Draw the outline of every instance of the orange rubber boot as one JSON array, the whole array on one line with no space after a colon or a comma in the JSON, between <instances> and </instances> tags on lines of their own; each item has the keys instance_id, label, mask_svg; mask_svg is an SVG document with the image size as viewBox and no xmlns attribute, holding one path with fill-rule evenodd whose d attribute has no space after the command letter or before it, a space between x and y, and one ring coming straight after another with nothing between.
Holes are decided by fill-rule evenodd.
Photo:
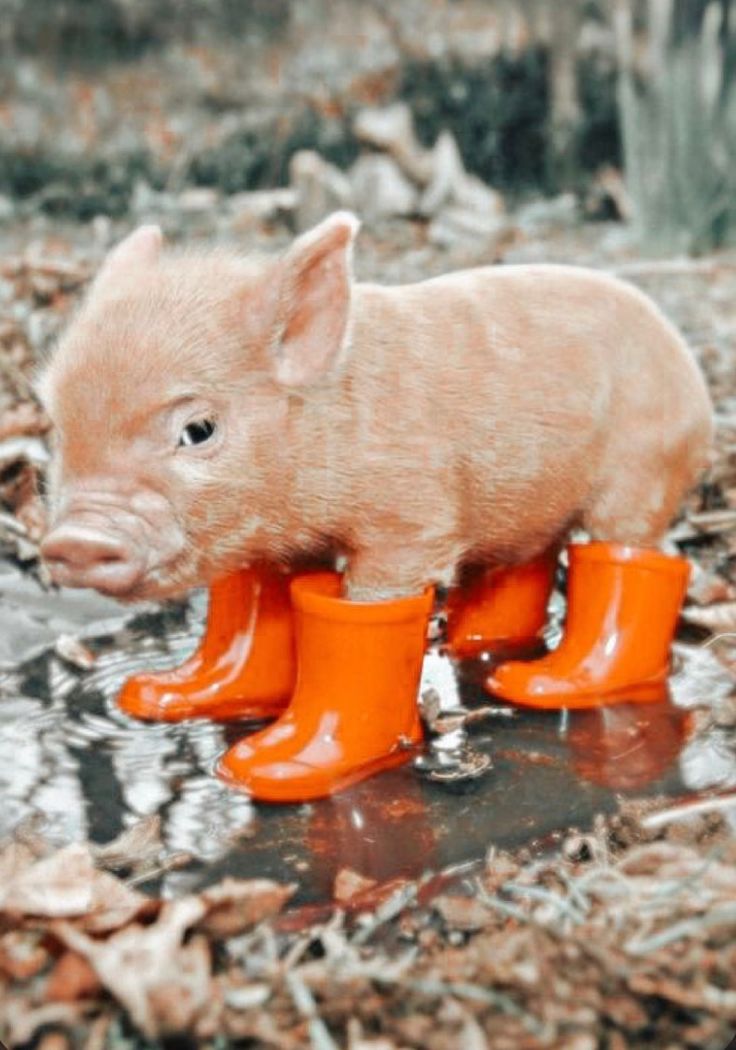
<instances>
[{"instance_id":1,"label":"orange rubber boot","mask_svg":"<svg viewBox=\"0 0 736 1050\"><path fill-rule=\"evenodd\" d=\"M169 671L134 676L124 684L118 702L124 712L138 718L159 721L177 721L190 718L226 719L261 719L275 716L283 710L293 688L295 677L293 621L289 592L290 577L276 569L261 566L236 572L214 583L210 590L207 624L203 639L195 653L179 667Z\"/></svg>"},{"instance_id":2,"label":"orange rubber boot","mask_svg":"<svg viewBox=\"0 0 736 1050\"><path fill-rule=\"evenodd\" d=\"M221 757L217 771L225 781L248 791L255 799L276 802L297 802L328 796L375 773L404 763L422 739L417 700L429 617L433 601L432 587L417 597L377 603L351 602L340 597L341 580L337 574L321 573L297 578L292 585L297 644L297 684L288 711L267 728L237 743Z\"/></svg>"},{"instance_id":3,"label":"orange rubber boot","mask_svg":"<svg viewBox=\"0 0 736 1050\"><path fill-rule=\"evenodd\" d=\"M467 585L453 588L447 596L447 646L451 655L459 657L474 657L485 651L502 651L530 644L537 640L547 621L547 606L554 582L558 553L556 548L525 564L510 566L497 566L480 570Z\"/></svg>"},{"instance_id":4,"label":"orange rubber boot","mask_svg":"<svg viewBox=\"0 0 736 1050\"><path fill-rule=\"evenodd\" d=\"M669 665L669 649L686 589L689 572L687 561L655 550L599 542L569 547L568 605L564 637L558 649L537 661L501 663L486 679L486 686L493 694L511 702L539 708L583 708L618 702L658 701L666 698L666 681Z\"/></svg>"}]
</instances>

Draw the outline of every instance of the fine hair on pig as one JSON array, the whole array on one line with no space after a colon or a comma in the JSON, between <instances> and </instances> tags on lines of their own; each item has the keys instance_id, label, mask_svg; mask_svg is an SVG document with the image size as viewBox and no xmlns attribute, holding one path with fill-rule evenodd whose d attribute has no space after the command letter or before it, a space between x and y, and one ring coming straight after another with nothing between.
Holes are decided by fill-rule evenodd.
<instances>
[{"instance_id":1,"label":"fine hair on pig","mask_svg":"<svg viewBox=\"0 0 736 1050\"><path fill-rule=\"evenodd\" d=\"M169 596L261 559L285 563L321 550L347 556L346 596L360 601L414 594L431 582L451 583L462 563L521 563L560 543L578 526L600 541L655 546L706 462L711 438L711 407L702 376L682 338L652 302L634 287L596 271L557 265L508 265L477 268L399 287L355 283L351 255L359 222L345 212L334 214L274 258L248 259L234 252L165 250L157 227L140 227L111 252L40 379L39 390L55 427L56 445L50 480L52 524L42 551L58 583L92 587L128 600Z\"/></svg>"}]
</instances>

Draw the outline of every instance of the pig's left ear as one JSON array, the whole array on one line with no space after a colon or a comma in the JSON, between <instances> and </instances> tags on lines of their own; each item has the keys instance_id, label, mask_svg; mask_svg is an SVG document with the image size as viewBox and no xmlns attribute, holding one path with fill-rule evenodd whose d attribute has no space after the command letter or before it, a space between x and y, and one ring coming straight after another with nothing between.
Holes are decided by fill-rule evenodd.
<instances>
[{"instance_id":1,"label":"pig's left ear","mask_svg":"<svg viewBox=\"0 0 736 1050\"><path fill-rule=\"evenodd\" d=\"M282 384L293 387L310 384L327 372L339 356L347 337L350 313L352 276L352 245L359 227L359 220L350 212L337 212L295 241L279 265L280 283L276 326L272 346L276 379Z\"/></svg>"},{"instance_id":2,"label":"pig's left ear","mask_svg":"<svg viewBox=\"0 0 736 1050\"><path fill-rule=\"evenodd\" d=\"M155 262L160 254L163 242L162 230L157 225L142 225L126 237L110 251L104 260L96 279L98 283Z\"/></svg>"}]
</instances>

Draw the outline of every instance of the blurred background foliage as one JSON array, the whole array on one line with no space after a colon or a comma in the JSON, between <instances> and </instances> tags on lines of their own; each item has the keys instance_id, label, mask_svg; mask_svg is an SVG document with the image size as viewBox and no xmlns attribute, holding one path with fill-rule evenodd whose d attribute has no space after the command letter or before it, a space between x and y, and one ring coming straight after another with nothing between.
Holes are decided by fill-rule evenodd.
<instances>
[{"instance_id":1,"label":"blurred background foliage","mask_svg":"<svg viewBox=\"0 0 736 1050\"><path fill-rule=\"evenodd\" d=\"M363 108L404 100L411 106L419 139L428 146L445 128L453 133L466 168L513 201L532 194L586 193L602 171L624 169L626 200L616 207L634 225L646 247L656 251L699 251L730 242L736 229L734 175L736 45L733 0L135 0L0 0L0 191L52 213L86 219L98 214L125 215L137 187L213 186L227 194L287 184L293 154L311 148L344 170L362 150L353 130L354 116Z\"/></svg>"}]
</instances>

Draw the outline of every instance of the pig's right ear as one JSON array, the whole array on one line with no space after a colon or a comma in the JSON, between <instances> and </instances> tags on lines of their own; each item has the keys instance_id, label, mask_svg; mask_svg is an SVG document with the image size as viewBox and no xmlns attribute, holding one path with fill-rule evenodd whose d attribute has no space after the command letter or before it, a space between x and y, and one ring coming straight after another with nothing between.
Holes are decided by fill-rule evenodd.
<instances>
[{"instance_id":1,"label":"pig's right ear","mask_svg":"<svg viewBox=\"0 0 736 1050\"><path fill-rule=\"evenodd\" d=\"M352 247L360 221L349 212L337 212L295 241L279 264L279 282L276 324L271 345L276 379L284 385L294 387L310 384L328 372L337 359L347 340L350 315L352 280Z\"/></svg>"},{"instance_id":2,"label":"pig's right ear","mask_svg":"<svg viewBox=\"0 0 736 1050\"><path fill-rule=\"evenodd\" d=\"M111 279L115 279L127 272L133 271L155 262L159 256L163 242L162 230L157 225L144 225L139 227L125 238L108 253L96 278L97 283Z\"/></svg>"}]
</instances>

